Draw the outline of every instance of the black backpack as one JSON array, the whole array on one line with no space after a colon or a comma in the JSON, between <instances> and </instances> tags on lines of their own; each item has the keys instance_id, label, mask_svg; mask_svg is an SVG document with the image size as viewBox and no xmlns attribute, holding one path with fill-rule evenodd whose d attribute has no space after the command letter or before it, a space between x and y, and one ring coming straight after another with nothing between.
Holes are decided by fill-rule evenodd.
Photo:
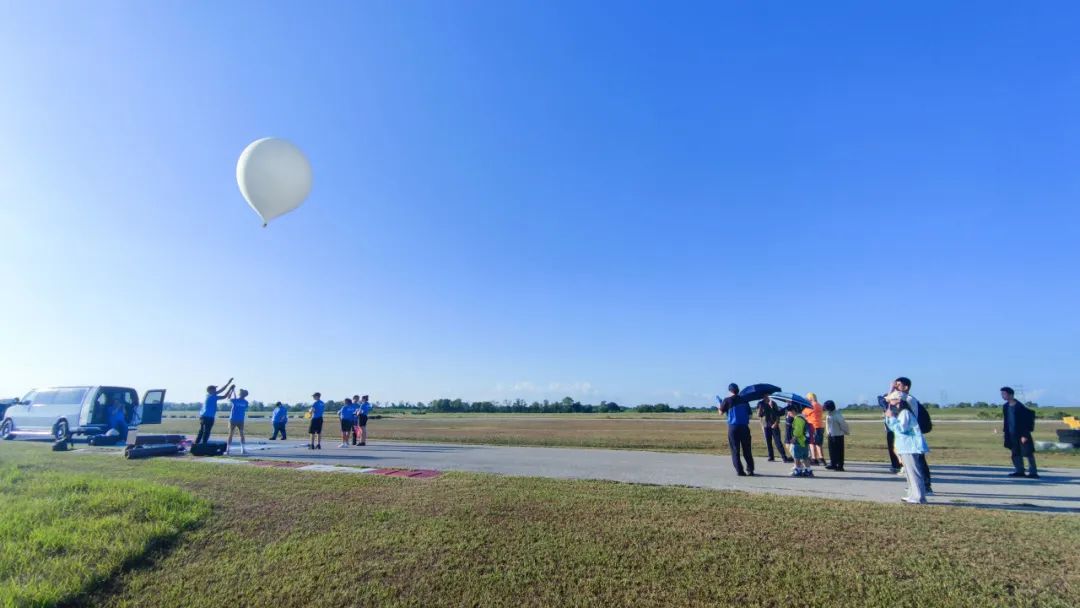
<instances>
[{"instance_id":1,"label":"black backpack","mask_svg":"<svg viewBox=\"0 0 1080 608\"><path fill-rule=\"evenodd\" d=\"M918 408L917 421L921 431L923 434L927 434L932 431L933 425L930 415L926 406L920 403Z\"/></svg>"}]
</instances>

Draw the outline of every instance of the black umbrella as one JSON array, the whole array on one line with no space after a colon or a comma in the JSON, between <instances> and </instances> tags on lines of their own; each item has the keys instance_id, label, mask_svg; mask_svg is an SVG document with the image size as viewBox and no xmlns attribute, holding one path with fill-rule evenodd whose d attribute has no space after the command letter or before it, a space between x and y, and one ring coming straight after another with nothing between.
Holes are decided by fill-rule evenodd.
<instances>
[{"instance_id":1,"label":"black umbrella","mask_svg":"<svg viewBox=\"0 0 1080 608\"><path fill-rule=\"evenodd\" d=\"M742 389L738 396L740 401L745 402L756 401L773 394L781 391L781 387L765 383L760 383L747 386Z\"/></svg>"}]
</instances>

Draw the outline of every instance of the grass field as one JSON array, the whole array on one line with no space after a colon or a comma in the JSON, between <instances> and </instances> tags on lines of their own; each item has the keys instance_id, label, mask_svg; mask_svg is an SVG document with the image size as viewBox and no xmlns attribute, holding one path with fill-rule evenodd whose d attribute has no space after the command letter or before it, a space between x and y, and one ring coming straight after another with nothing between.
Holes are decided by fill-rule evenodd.
<instances>
[{"instance_id":1,"label":"grass field","mask_svg":"<svg viewBox=\"0 0 1080 608\"><path fill-rule=\"evenodd\" d=\"M639 415L616 415L612 416L567 414L535 415L402 415L370 421L369 430L373 441L381 439L511 445L558 446L682 451L706 453L728 453L725 424L714 414L710 417L671 415L660 417L643 417ZM956 464L1009 465L1009 453L1002 446L1000 422L955 419L940 416L928 438L932 451L931 462ZM886 461L884 429L879 418L849 420L853 433L847 440L847 459L855 461ZM1040 465L1080 467L1080 453L1039 453ZM160 431L195 434L199 425L194 417L164 419ZM1059 421L1039 420L1035 440L1056 441L1055 429L1066 427ZM269 437L271 430L267 418L251 418L248 423L248 431L255 437ZM290 419L289 428L293 437L305 437L307 422L300 418ZM759 425L752 423L755 453L762 454L765 448ZM215 427L218 432L227 432L227 421L220 419ZM337 430L336 423L326 425L330 438Z\"/></svg>"},{"instance_id":2,"label":"grass field","mask_svg":"<svg viewBox=\"0 0 1080 608\"><path fill-rule=\"evenodd\" d=\"M5 463L0 469L0 607L52 605L72 601L85 591L103 582L157 547L162 547L210 513L208 503L196 499L185 491L144 481L116 480L82 472L45 470L40 467L17 467L14 463L25 464L25 454L17 451L14 458L8 458L9 450L4 449Z\"/></svg>"},{"instance_id":3,"label":"grass field","mask_svg":"<svg viewBox=\"0 0 1080 608\"><path fill-rule=\"evenodd\" d=\"M115 456L54 453L42 444L0 443L0 459L23 475L106 476L131 483L174 487L210 502L213 513L170 545L111 578L78 603L83 605L156 607L197 606L718 606L1074 606L1080 586L1079 518L934 507L926 508L624 484L450 474L428 481L204 464L176 458L129 462ZM62 485L40 491L63 498Z\"/></svg>"}]
</instances>

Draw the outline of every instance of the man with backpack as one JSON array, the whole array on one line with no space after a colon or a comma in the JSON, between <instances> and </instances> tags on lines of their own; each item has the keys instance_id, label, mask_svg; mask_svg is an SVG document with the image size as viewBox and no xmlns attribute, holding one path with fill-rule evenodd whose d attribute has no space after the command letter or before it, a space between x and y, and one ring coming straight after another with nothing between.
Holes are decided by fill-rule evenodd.
<instances>
[{"instance_id":1,"label":"man with backpack","mask_svg":"<svg viewBox=\"0 0 1080 608\"><path fill-rule=\"evenodd\" d=\"M900 392L901 399L906 402L915 415L921 432L924 436L930 433L932 429L932 421L928 412L914 396L910 395L911 381L908 377L898 377L893 383L893 389ZM914 460L921 470L925 486L926 495L932 495L930 470L927 462L925 453L913 454Z\"/></svg>"}]
</instances>

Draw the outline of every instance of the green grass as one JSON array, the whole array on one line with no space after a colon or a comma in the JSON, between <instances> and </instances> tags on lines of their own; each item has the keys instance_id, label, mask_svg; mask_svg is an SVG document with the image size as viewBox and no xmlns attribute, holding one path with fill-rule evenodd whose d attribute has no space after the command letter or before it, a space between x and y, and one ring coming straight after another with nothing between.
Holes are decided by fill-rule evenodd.
<instances>
[{"instance_id":1,"label":"green grass","mask_svg":"<svg viewBox=\"0 0 1080 608\"><path fill-rule=\"evenodd\" d=\"M107 476L181 488L213 503L212 515L147 566L123 571L85 600L85 605L154 607L243 606L705 606L1073 606L1080 589L1080 517L999 512L957 507L926 508L601 482L517 478L455 473L428 481L204 464L174 458L131 462L112 456L53 453L41 445L0 443L0 458L32 476L42 470Z\"/></svg>"},{"instance_id":2,"label":"green grass","mask_svg":"<svg viewBox=\"0 0 1080 608\"><path fill-rule=\"evenodd\" d=\"M403 415L370 421L369 428L373 442L384 439L457 443L660 450L723 454L729 453L724 422L715 413L708 418L688 417L647 418L623 415L607 416L568 414L531 415ZM1003 448L999 422L939 418L927 438L931 447L930 463L1010 466L1009 452ZM849 420L853 433L846 441L847 459L853 461L887 462L884 426L879 418ZM1040 466L1080 467L1080 453L1038 453ZM166 418L160 429L151 427L153 432L179 432L194 435L199 427L196 418ZM1035 440L1056 441L1055 429L1066 427L1059 421L1039 420L1036 425ZM272 429L267 419L253 418L247 424L250 437L268 438ZM307 421L299 418L289 421L290 437L306 438ZM752 428L755 454L764 454L765 448L759 425L754 421ZM326 436L332 438L337 431L337 420L328 420ZM220 419L214 429L220 433L227 432L227 422Z\"/></svg>"},{"instance_id":3,"label":"green grass","mask_svg":"<svg viewBox=\"0 0 1080 608\"><path fill-rule=\"evenodd\" d=\"M49 606L72 600L135 562L149 551L168 542L209 514L208 504L175 487L166 487L143 480L113 480L94 474L29 469L7 464L0 468L0 607ZM16 463L26 459L16 457Z\"/></svg>"}]
</instances>

